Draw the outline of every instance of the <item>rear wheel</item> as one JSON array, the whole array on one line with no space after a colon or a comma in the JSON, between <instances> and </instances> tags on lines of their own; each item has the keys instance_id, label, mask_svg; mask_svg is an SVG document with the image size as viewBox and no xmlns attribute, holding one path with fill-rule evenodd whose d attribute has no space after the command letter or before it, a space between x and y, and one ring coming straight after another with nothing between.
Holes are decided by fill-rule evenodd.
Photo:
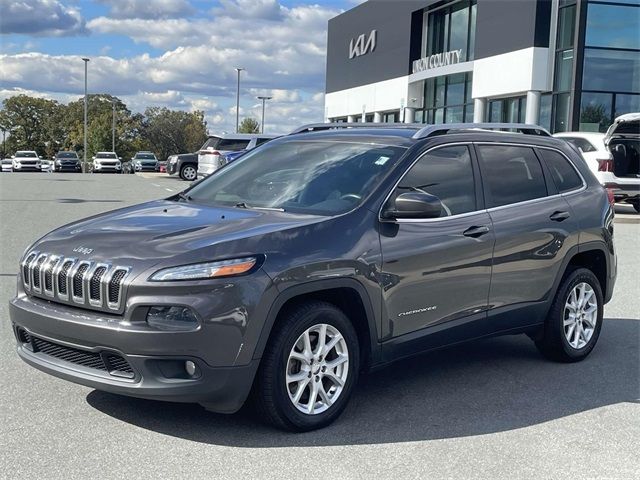
<instances>
[{"instance_id":1,"label":"rear wheel","mask_svg":"<svg viewBox=\"0 0 640 480\"><path fill-rule=\"evenodd\" d=\"M280 320L268 344L258 373L254 392L258 409L263 417L279 428L295 431L306 431L321 428L333 422L345 408L357 380L359 368L359 348L357 335L351 323L344 313L333 305L325 302L313 301L290 310Z\"/></svg>"},{"instance_id":2,"label":"rear wheel","mask_svg":"<svg viewBox=\"0 0 640 480\"><path fill-rule=\"evenodd\" d=\"M536 341L536 345L541 352L550 359L563 362L575 362L584 359L595 346L601 330L603 315L603 298L602 291L599 281L589 269L579 268L568 273L563 280L557 292L544 327L544 332L542 338Z\"/></svg>"},{"instance_id":3,"label":"rear wheel","mask_svg":"<svg viewBox=\"0 0 640 480\"><path fill-rule=\"evenodd\" d=\"M187 164L182 167L180 171L180 176L183 180L190 181L194 181L197 177L197 171L195 167L193 165Z\"/></svg>"},{"instance_id":4,"label":"rear wheel","mask_svg":"<svg viewBox=\"0 0 640 480\"><path fill-rule=\"evenodd\" d=\"M635 199L629 202L634 208L637 213L640 213L640 199Z\"/></svg>"}]
</instances>

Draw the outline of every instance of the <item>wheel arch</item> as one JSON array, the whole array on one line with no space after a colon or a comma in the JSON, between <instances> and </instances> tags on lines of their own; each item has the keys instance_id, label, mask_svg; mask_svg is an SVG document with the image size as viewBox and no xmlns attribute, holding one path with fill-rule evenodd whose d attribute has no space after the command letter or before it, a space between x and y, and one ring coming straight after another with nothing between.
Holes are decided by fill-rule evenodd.
<instances>
[{"instance_id":1,"label":"wheel arch","mask_svg":"<svg viewBox=\"0 0 640 480\"><path fill-rule=\"evenodd\" d=\"M283 317L283 313L295 306L310 300L318 300L325 301L334 305L345 313L354 326L358 335L361 353L361 369L367 369L372 365L380 361L380 353L378 341L378 332L373 308L371 300L364 287L355 279L342 278L344 279L330 279L311 282L289 288L281 292L271 306L254 353L254 359L261 358L265 348L277 324Z\"/></svg>"}]
</instances>

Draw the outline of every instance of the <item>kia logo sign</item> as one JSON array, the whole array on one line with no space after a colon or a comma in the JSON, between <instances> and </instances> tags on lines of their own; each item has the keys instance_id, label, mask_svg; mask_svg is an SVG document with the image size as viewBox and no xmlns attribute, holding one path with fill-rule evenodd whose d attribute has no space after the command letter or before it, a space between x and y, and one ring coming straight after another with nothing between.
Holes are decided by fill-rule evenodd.
<instances>
[{"instance_id":1,"label":"kia logo sign","mask_svg":"<svg viewBox=\"0 0 640 480\"><path fill-rule=\"evenodd\" d=\"M376 40L377 32L374 28L369 34L368 39L366 34L362 34L357 37L350 40L349 49L349 59L361 56L374 51L376 46Z\"/></svg>"}]
</instances>

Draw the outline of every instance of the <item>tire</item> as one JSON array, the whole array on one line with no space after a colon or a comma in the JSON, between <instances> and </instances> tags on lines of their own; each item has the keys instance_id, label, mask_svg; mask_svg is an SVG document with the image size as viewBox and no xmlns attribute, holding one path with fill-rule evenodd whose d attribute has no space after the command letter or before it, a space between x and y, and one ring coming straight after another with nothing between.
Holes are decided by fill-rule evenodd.
<instances>
[{"instance_id":1,"label":"tire","mask_svg":"<svg viewBox=\"0 0 640 480\"><path fill-rule=\"evenodd\" d=\"M197 179L197 169L191 164L186 164L181 167L179 176L184 180L187 181L193 181Z\"/></svg>"},{"instance_id":2,"label":"tire","mask_svg":"<svg viewBox=\"0 0 640 480\"><path fill-rule=\"evenodd\" d=\"M631 204L634 208L636 212L636 213L640 213L640 200L636 199L637 200L630 201Z\"/></svg>"},{"instance_id":3,"label":"tire","mask_svg":"<svg viewBox=\"0 0 640 480\"><path fill-rule=\"evenodd\" d=\"M568 363L580 361L587 357L597 342L602 326L604 301L601 287L597 278L590 270L583 268L578 268L566 273L560 284L546 320L542 337L536 341L536 345L542 354L551 360ZM585 291L584 306L574 310L569 303L580 306L581 302L580 291ZM575 316L577 310L579 321L571 323L571 315ZM593 312L583 316L583 312Z\"/></svg>"},{"instance_id":4,"label":"tire","mask_svg":"<svg viewBox=\"0 0 640 480\"><path fill-rule=\"evenodd\" d=\"M259 416L280 429L301 432L322 428L333 422L342 412L346 406L356 383L359 371L359 346L356 331L347 316L332 304L319 301L311 301L288 310L279 321L272 334L264 353L254 386L254 399ZM325 353L325 359L320 356L318 341L323 327L325 331L326 346L337 340L337 344ZM309 348L301 349L305 344L305 333L309 331L309 343L313 357L310 362L299 360ZM300 379L287 383L287 374ZM310 401L314 388L316 392L316 402ZM300 391L299 399L294 405L294 396ZM343 383L341 390L335 378ZM339 366L329 367L339 362Z\"/></svg>"}]
</instances>

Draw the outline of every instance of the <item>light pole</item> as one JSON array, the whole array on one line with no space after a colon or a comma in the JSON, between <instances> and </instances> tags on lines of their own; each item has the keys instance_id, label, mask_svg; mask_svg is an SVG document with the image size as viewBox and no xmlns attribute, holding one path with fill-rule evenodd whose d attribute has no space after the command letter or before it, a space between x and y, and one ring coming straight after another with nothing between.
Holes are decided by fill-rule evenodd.
<instances>
[{"instance_id":1,"label":"light pole","mask_svg":"<svg viewBox=\"0 0 640 480\"><path fill-rule=\"evenodd\" d=\"M3 143L2 154L2 158L3 160L6 156L6 128L3 126L1 126Z\"/></svg>"},{"instance_id":2,"label":"light pole","mask_svg":"<svg viewBox=\"0 0 640 480\"><path fill-rule=\"evenodd\" d=\"M265 109L265 104L266 100L270 100L274 97L268 96L259 96L256 98L262 101L262 112L261 129L261 133L264 134L264 129Z\"/></svg>"},{"instance_id":3,"label":"light pole","mask_svg":"<svg viewBox=\"0 0 640 480\"><path fill-rule=\"evenodd\" d=\"M84 134L83 157L83 172L87 173L86 172L87 152L87 113L88 109L87 88L87 66L90 59L88 58L81 58L84 62Z\"/></svg>"},{"instance_id":4,"label":"light pole","mask_svg":"<svg viewBox=\"0 0 640 480\"><path fill-rule=\"evenodd\" d=\"M115 152L115 128L116 124L115 111L115 99L112 98L112 151Z\"/></svg>"},{"instance_id":5,"label":"light pole","mask_svg":"<svg viewBox=\"0 0 640 480\"><path fill-rule=\"evenodd\" d=\"M240 80L240 72L246 69L239 67L234 67L237 72L237 85L236 106L236 133L238 133L239 129L239 102Z\"/></svg>"}]
</instances>

